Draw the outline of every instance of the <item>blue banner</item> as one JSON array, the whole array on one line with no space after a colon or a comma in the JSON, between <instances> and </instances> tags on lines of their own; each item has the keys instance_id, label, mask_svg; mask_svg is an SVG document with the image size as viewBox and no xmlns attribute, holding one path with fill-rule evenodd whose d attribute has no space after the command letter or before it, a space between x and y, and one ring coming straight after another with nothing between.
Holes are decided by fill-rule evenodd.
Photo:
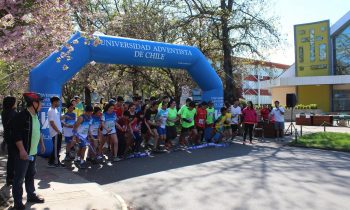
<instances>
[{"instance_id":1,"label":"blue banner","mask_svg":"<svg viewBox=\"0 0 350 210\"><path fill-rule=\"evenodd\" d=\"M47 114L48 108L50 107L49 98L54 95L61 97L61 87L68 81L88 63L92 61L108 64L119 64L140 66L161 67L180 69L186 69L193 79L203 91L202 100L206 101L213 100L217 112L223 105L223 86L220 78L199 49L195 47L141 40L103 35L95 35L95 40L89 40L85 38L81 32L77 32L70 38L68 42L71 46L65 46L59 51L54 52L43 61L30 72L30 91L36 92L44 95L46 99L42 110L39 116L42 124L42 131L45 138L46 152L44 156L48 156L52 150L52 144L48 129ZM98 40L98 44L94 43Z\"/></svg>"}]
</instances>

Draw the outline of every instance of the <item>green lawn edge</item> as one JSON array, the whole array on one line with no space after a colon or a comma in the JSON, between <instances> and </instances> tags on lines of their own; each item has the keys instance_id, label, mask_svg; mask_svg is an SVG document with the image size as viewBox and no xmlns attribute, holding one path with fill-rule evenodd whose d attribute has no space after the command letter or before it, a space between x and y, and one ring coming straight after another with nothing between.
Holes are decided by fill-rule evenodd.
<instances>
[{"instance_id":1,"label":"green lawn edge","mask_svg":"<svg viewBox=\"0 0 350 210\"><path fill-rule=\"evenodd\" d=\"M288 146L305 148L318 149L333 151L350 152L350 133L325 132L317 132L319 133L308 134L301 137L296 142L295 140L287 144ZM311 140L310 137L314 137ZM329 142L332 141L334 142Z\"/></svg>"}]
</instances>

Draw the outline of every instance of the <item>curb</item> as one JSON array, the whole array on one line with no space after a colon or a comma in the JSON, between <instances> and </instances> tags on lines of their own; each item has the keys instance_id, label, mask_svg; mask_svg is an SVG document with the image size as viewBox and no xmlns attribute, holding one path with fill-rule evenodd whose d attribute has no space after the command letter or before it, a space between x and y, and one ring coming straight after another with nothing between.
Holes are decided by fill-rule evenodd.
<instances>
[{"instance_id":1,"label":"curb","mask_svg":"<svg viewBox=\"0 0 350 210\"><path fill-rule=\"evenodd\" d=\"M126 203L124 199L120 196L116 194L113 194L113 195L118 201L121 205L122 209L121 207L121 210L128 210L127 204Z\"/></svg>"}]
</instances>

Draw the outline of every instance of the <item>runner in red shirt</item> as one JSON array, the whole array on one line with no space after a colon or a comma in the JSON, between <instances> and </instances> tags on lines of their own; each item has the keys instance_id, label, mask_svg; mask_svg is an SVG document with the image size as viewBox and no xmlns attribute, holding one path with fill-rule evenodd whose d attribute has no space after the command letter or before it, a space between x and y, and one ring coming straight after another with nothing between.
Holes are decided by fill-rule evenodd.
<instances>
[{"instance_id":1,"label":"runner in red shirt","mask_svg":"<svg viewBox=\"0 0 350 210\"><path fill-rule=\"evenodd\" d=\"M127 111L125 111L122 116L123 117L118 118L118 121L117 121L120 126L121 127L116 129L118 129L117 132L119 147L120 148L118 154L119 152L118 156L122 157L124 160L131 146L132 142L130 138L130 132L128 132L129 124L129 112Z\"/></svg>"},{"instance_id":2,"label":"runner in red shirt","mask_svg":"<svg viewBox=\"0 0 350 210\"><path fill-rule=\"evenodd\" d=\"M123 105L124 101L123 97L119 96L117 97L117 101L115 105L114 106L114 111L119 119L121 118L124 112L124 110Z\"/></svg>"},{"instance_id":3,"label":"runner in red shirt","mask_svg":"<svg viewBox=\"0 0 350 210\"><path fill-rule=\"evenodd\" d=\"M203 102L198 106L195 118L195 124L197 131L198 134L196 138L196 142L197 144L201 142L203 142L202 141L204 137L204 133L206 118L207 113L206 109L207 107L207 103L205 102Z\"/></svg>"}]
</instances>

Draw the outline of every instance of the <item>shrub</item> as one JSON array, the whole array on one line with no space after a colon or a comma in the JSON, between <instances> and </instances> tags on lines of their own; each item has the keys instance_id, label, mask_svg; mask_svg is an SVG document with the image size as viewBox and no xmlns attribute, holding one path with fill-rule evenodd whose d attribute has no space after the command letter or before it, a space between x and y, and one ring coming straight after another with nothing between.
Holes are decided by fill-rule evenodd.
<instances>
[{"instance_id":1,"label":"shrub","mask_svg":"<svg viewBox=\"0 0 350 210\"><path fill-rule=\"evenodd\" d=\"M299 104L295 106L295 109L317 109L317 104L311 104L307 105Z\"/></svg>"}]
</instances>

